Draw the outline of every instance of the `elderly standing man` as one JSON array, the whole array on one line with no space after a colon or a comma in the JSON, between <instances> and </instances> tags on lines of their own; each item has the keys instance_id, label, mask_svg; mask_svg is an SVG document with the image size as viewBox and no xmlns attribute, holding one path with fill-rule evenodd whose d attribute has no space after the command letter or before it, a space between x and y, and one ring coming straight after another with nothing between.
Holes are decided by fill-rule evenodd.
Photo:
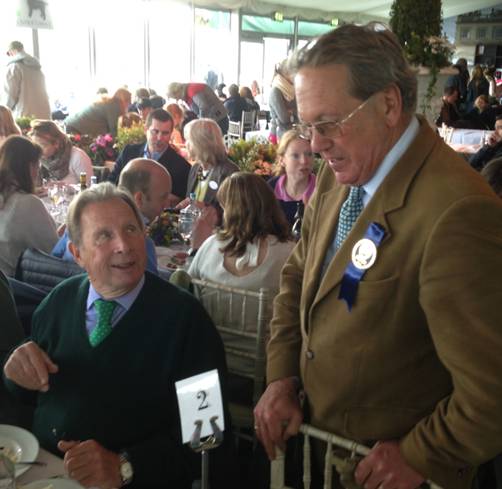
<instances>
[{"instance_id":1,"label":"elderly standing man","mask_svg":"<svg viewBox=\"0 0 502 489\"><path fill-rule=\"evenodd\" d=\"M130 194L108 183L103 183L81 193L71 204L68 220L71 252L88 274L71 278L53 290L35 312L31 338L13 351L4 368L7 388L36 402L33 431L43 447L55 453L64 454L64 465L70 477L86 487L118 488L129 483L131 488L179 487L190 488L192 480L197 477L198 459L182 444L174 382L214 368L224 375L225 363L222 343L210 319L198 301L185 292L145 271L145 252L143 222ZM217 488L219 471L217 462L212 466Z\"/></svg>"},{"instance_id":2,"label":"elderly standing man","mask_svg":"<svg viewBox=\"0 0 502 489\"><path fill-rule=\"evenodd\" d=\"M298 387L305 389L309 423L374 447L355 470L356 481L367 489L413 489L429 478L445 489L468 489L478 466L502 451L502 370L500 317L502 260L502 205L484 181L433 132L422 116L415 116L417 82L394 35L380 26L346 25L328 33L296 54L293 64L301 132L326 162L304 217L301 239L283 269L280 294L276 297L268 349L267 388L255 410L256 431L272 459L275 447L297 432L303 416L297 396Z\"/></svg>"},{"instance_id":3,"label":"elderly standing man","mask_svg":"<svg viewBox=\"0 0 502 489\"><path fill-rule=\"evenodd\" d=\"M132 144L126 145L118 157L109 178L110 181L117 183L120 175L125 165L131 160L135 158L148 158L156 161L168 170L172 178L172 191L169 198L168 207L174 207L181 199L185 197L189 172L191 167L189 163L170 145L170 141L174 126L173 120L170 114L164 109L156 109L148 114L145 125L146 143Z\"/></svg>"},{"instance_id":4,"label":"elderly standing man","mask_svg":"<svg viewBox=\"0 0 502 489\"><path fill-rule=\"evenodd\" d=\"M18 41L13 41L8 45L7 55L11 58L7 65L4 87L5 97L5 103L12 111L16 118L24 116L35 117L39 119L51 119L51 114L49 100L45 84L45 78L41 68L40 62L34 57L25 52L23 44Z\"/></svg>"}]
</instances>

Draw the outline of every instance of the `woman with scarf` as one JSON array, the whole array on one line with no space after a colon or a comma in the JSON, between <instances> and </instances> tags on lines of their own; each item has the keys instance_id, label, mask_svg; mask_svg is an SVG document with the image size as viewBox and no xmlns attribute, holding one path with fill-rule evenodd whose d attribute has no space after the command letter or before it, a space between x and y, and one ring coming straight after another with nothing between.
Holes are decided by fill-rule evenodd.
<instances>
[{"instance_id":1,"label":"woman with scarf","mask_svg":"<svg viewBox=\"0 0 502 489\"><path fill-rule=\"evenodd\" d=\"M291 129L293 124L297 121L297 112L294 89L291 77L286 68L286 60L276 66L269 96L269 106L271 119L270 130L270 141L275 144L287 130Z\"/></svg>"},{"instance_id":2,"label":"woman with scarf","mask_svg":"<svg viewBox=\"0 0 502 489\"><path fill-rule=\"evenodd\" d=\"M81 172L86 173L87 183L88 186L93 172L92 162L89 157L84 151L79 148L72 146L70 139L54 122L47 120L36 120L31 123L31 128L30 136L33 141L42 147L43 154L41 160L41 177L69 184L78 184Z\"/></svg>"}]
</instances>

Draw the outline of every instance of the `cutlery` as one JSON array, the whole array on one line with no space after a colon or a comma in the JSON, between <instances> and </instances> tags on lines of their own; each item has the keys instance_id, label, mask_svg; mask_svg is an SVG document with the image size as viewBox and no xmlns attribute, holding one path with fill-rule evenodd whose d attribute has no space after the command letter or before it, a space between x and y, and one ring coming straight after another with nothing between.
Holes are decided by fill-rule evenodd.
<instances>
[{"instance_id":1,"label":"cutlery","mask_svg":"<svg viewBox=\"0 0 502 489\"><path fill-rule=\"evenodd\" d=\"M24 461L26 462L20 461L22 462L15 462L15 465L31 465L42 466L46 466L47 464L46 462L40 461Z\"/></svg>"}]
</instances>

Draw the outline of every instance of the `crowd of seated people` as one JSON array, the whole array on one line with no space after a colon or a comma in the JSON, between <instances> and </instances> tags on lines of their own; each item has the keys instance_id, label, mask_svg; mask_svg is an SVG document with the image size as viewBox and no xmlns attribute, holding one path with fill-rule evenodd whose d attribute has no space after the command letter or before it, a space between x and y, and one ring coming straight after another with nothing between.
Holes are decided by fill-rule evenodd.
<instances>
[{"instance_id":1,"label":"crowd of seated people","mask_svg":"<svg viewBox=\"0 0 502 489\"><path fill-rule=\"evenodd\" d=\"M444 124L449 127L470 129L493 130L496 116L502 113L502 109L496 96L495 81L490 69L483 70L480 65L475 65L472 71L472 75L469 80L469 74L465 64L457 62L454 66L459 72L447 79L443 92L442 106L436 121L437 126Z\"/></svg>"},{"instance_id":2,"label":"crowd of seated people","mask_svg":"<svg viewBox=\"0 0 502 489\"><path fill-rule=\"evenodd\" d=\"M52 388L50 380L35 385L11 367L21 356L46 357L38 348L47 341L39 326L45 313L51 315L51 330L57 332L68 313L67 307L58 306L63 290L68 290L78 307L85 298L69 290L78 283L107 299L108 287L115 284L138 267L147 272L133 287L148 287L148 294L140 300L151 300L152 275L158 275L155 247L152 241L141 232L145 253L119 263L123 251L120 245L111 245L104 258L87 233L100 223L111 231L105 235L119 235L125 207L115 204L124 197L109 188L127 193L141 228L149 225L165 208L186 205L192 191L203 210L200 227L205 225L191 269L193 275L256 291L264 284L275 294L278 289L280 270L294 245L290 226L272 189L261 176L238 172L238 167L228 158L221 129L213 119L199 118L186 108L171 101L165 109L150 110L144 122L145 143L127 145L117 158L110 179L114 185L104 184L108 190L100 190L90 185L93 168L88 156L72 144L62 125L48 120L33 120L28 137L10 135L0 147L0 238L0 269L12 277L22 253L29 248L35 248L60 259L62 264L74 261L86 272L86 278L72 278L53 291L34 314L32 333L37 345L27 342L15 350L6 372L9 388L16 394L35 396ZM43 202L34 194L36 185L41 179L76 184L82 172L86 172L89 189L78 194L71 204L65 227L58 238L56 226ZM122 127L143 124L141 111L142 97L136 101L135 111L127 112L128 96L92 129L88 119L77 129L77 114L67 120L66 130L92 136L112 131L110 126ZM63 420L75 434L75 442L48 440L39 416L52 416L51 412L36 410L34 428L44 447L62 456L95 439L90 448L97 453L103 453L101 444L116 443L89 430L78 434L70 420ZM285 192L295 197L298 189L297 175L304 172L290 163L296 156L287 154L278 163L291 175ZM48 349L49 359L41 375L51 379L66 362L59 352ZM300 164L308 167L309 188L300 199L306 203L316 180L311 180L312 154L304 151L305 140L295 142L301 147ZM138 471L138 485L144 476L142 452L131 449L131 461ZM249 89L243 91L244 110L259 109ZM99 113L110 100L105 94L102 99L93 103L88 112ZM178 142L186 144L190 165L173 147ZM116 451L113 446L107 460L117 466ZM175 443L173 449L182 459L187 454ZM86 193L104 194L86 202ZM127 295L132 282L119 290ZM122 324L120 314L113 324ZM71 328L81 320L75 316ZM178 139L171 137L176 127ZM84 369L87 360L79 358ZM93 481L99 482L96 472Z\"/></svg>"}]
</instances>

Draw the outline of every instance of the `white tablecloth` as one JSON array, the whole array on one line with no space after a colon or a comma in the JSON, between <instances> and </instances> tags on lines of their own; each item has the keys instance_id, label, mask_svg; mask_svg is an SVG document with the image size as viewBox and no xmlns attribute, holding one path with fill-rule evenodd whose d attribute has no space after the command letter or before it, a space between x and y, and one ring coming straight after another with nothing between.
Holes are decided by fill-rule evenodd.
<instances>
[{"instance_id":1,"label":"white tablecloth","mask_svg":"<svg viewBox=\"0 0 502 489\"><path fill-rule=\"evenodd\" d=\"M245 139L246 141L250 141L252 139L256 139L261 142L268 142L268 139L270 131L266 129L267 130L250 131L246 132L245 135Z\"/></svg>"},{"instance_id":2,"label":"white tablecloth","mask_svg":"<svg viewBox=\"0 0 502 489\"><path fill-rule=\"evenodd\" d=\"M63 459L56 456L47 451L42 448L41 447L36 461L46 462L47 466L32 466L16 480L19 485L23 485L43 479L58 478L65 478L66 476L64 469Z\"/></svg>"},{"instance_id":3,"label":"white tablecloth","mask_svg":"<svg viewBox=\"0 0 502 489\"><path fill-rule=\"evenodd\" d=\"M451 138L448 142L453 144L472 145L482 145L485 140L485 134L487 138L492 131L477 130L469 129L454 129L452 133Z\"/></svg>"}]
</instances>

